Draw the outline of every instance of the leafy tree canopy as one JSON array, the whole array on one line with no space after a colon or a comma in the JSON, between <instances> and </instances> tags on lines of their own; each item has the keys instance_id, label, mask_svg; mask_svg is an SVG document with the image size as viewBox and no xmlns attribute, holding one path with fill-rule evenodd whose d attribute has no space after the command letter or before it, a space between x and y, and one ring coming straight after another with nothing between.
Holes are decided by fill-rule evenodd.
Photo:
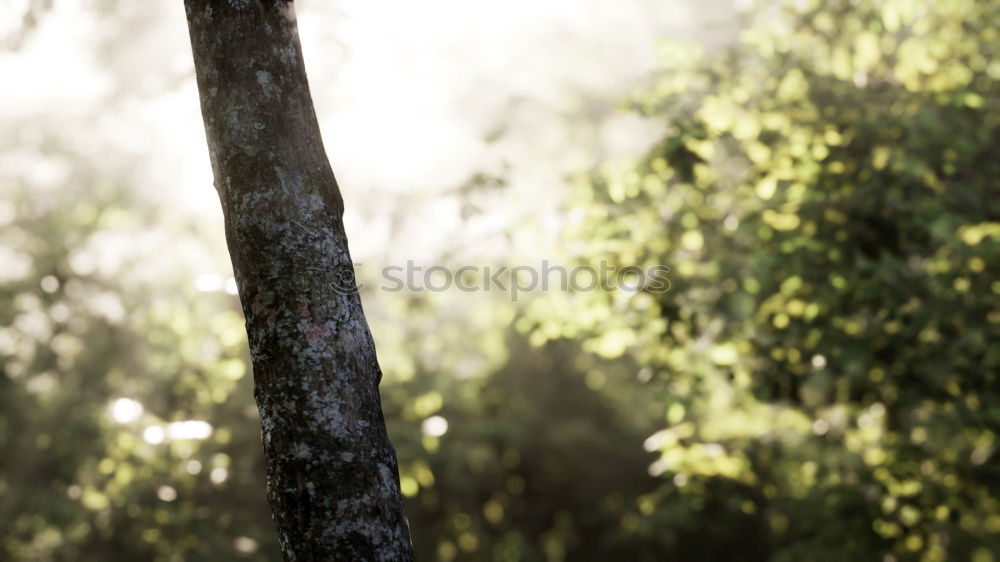
<instances>
[{"instance_id":1,"label":"leafy tree canopy","mask_svg":"<svg viewBox=\"0 0 1000 562\"><path fill-rule=\"evenodd\" d=\"M997 257L1000 253L1000 61L1000 10L995 3L965 1L805 2L760 11L738 48L707 58L681 46L664 47L664 73L649 91L635 97L629 106L663 124L664 134L645 156L607 163L577 182L576 202L584 211L571 230L581 262L671 266L671 290L623 296L596 292L576 295L568 305L539 304L534 310L531 339L580 338L585 348L608 360L631 359L665 384L663 427L644 443L660 456L649 468L664 484L638 499L644 518L631 532L659 536L680 559L700 559L714 551L721 559L828 560L856 559L989 560L1000 548L1000 504L995 453L1000 422L1000 307Z\"/></svg>"}]
</instances>

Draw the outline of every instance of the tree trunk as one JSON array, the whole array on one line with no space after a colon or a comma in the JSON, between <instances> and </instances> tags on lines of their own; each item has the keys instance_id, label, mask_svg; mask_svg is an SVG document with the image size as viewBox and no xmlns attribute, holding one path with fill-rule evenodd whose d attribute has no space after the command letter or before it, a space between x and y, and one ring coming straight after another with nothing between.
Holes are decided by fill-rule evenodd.
<instances>
[{"instance_id":1,"label":"tree trunk","mask_svg":"<svg viewBox=\"0 0 1000 562\"><path fill-rule=\"evenodd\" d=\"M399 484L397 462L384 425L378 389L381 372L358 294L341 288L353 284L353 268L342 221L343 201L324 150L309 90L291 1L281 0L185 0L203 117L215 181L224 211L226 236L246 321L266 463L267 491L285 560L411 560L412 553Z\"/></svg>"}]
</instances>

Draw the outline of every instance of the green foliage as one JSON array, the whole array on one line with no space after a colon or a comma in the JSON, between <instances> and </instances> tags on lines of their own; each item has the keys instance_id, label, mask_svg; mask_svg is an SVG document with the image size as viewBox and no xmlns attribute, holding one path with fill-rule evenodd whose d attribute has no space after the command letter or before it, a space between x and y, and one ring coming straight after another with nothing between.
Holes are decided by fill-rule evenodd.
<instances>
[{"instance_id":1,"label":"green foliage","mask_svg":"<svg viewBox=\"0 0 1000 562\"><path fill-rule=\"evenodd\" d=\"M128 560L217 559L216 552L232 552L235 537L254 537L264 549L276 548L276 541L261 493L263 465L258 455L249 454L260 447L256 410L246 410L247 401L229 401L232 394L249 396L252 388L244 361L245 337L238 307L194 292L179 255L165 263L166 245L189 238L182 225L171 224L153 210L144 208L95 171L77 163L73 184L62 186L60 199L73 205L53 205L52 193L28 193L28 186L13 187L4 194L16 207L16 220L4 227L9 241L6 265L23 271L8 271L0 290L2 368L5 376L0 379L0 525L0 559L16 560L124 559ZM170 423L188 420L210 424L215 430L207 440L170 439ZM144 408L117 411L112 407L120 398L136 399ZM73 161L61 149L49 146L48 157L54 161ZM148 220L166 227L157 233L147 231Z\"/></svg>"},{"instance_id":2,"label":"green foliage","mask_svg":"<svg viewBox=\"0 0 1000 562\"><path fill-rule=\"evenodd\" d=\"M669 537L669 551L683 559L843 560L849 559L989 560L1000 547L1000 480L995 455L1000 418L1000 281L1000 187L1000 35L1000 10L994 2L800 2L785 11L767 10L745 35L742 48L704 59L682 47L665 47L665 72L656 85L633 102L636 110L667 124L663 138L640 160L608 163L580 182L577 204L587 212L570 234L588 242L582 262L672 267L670 292L577 295L572 316L551 315L551 306L535 311L535 331L542 340L567 334L588 339L589 348L610 359L623 354L654 372L671 390L663 410L665 426L645 442L661 456L649 469L664 480L645 506L647 530Z\"/></svg>"},{"instance_id":3,"label":"green foliage","mask_svg":"<svg viewBox=\"0 0 1000 562\"><path fill-rule=\"evenodd\" d=\"M621 411L592 391L571 365L579 349L571 343L554 344L539 353L513 333L507 342L513 358L486 377L442 384L429 372L420 372L412 381L386 390L385 399L394 404L409 402L410 413L387 408L388 419L413 417L413 421L389 425L400 458L403 493L411 498L408 507L417 558L432 560L606 560L610 552L634 560L656 560L657 537L630 537L620 532L620 527L637 526L641 516L636 501L639 495L655 487L657 482L645 473L652 456L642 450L642 432L624 420ZM420 420L431 413L448 419L448 432L440 438L420 434Z\"/></svg>"}]
</instances>

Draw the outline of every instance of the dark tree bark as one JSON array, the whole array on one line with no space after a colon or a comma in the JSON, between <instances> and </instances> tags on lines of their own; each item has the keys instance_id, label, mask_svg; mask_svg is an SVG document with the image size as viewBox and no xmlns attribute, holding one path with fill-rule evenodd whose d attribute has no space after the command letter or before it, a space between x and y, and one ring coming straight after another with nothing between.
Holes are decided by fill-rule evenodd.
<instances>
[{"instance_id":1,"label":"dark tree bark","mask_svg":"<svg viewBox=\"0 0 1000 562\"><path fill-rule=\"evenodd\" d=\"M342 221L343 202L322 143L307 82L292 3L284 0L185 0L203 117L215 181L224 212L226 235L246 321L265 456L268 495L285 560L412 560L408 529L400 492L397 461L385 429L378 389L381 373L358 294L341 289L353 283L353 269Z\"/></svg>"}]
</instances>

